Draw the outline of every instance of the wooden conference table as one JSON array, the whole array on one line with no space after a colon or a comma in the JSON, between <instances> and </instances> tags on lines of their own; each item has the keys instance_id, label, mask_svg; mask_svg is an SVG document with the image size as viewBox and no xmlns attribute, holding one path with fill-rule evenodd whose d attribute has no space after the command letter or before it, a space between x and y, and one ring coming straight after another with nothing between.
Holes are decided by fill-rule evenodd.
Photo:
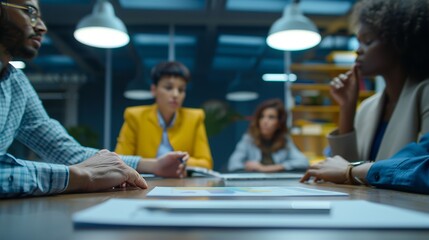
<instances>
[{"instance_id":1,"label":"wooden conference table","mask_svg":"<svg viewBox=\"0 0 429 240\"><path fill-rule=\"evenodd\" d=\"M344 192L351 195L347 197L323 197L323 200L361 199L418 211L429 213L429 195L422 195L381 189L369 188L361 186L344 186L327 183L319 184L302 184L294 180L231 181L227 182L213 178L160 179L160 178L147 179L150 186L149 190L131 189L113 189L107 192L84 194L69 194L45 197L0 200L0 239L55 239L59 240L74 239L108 240L113 239L188 239L196 240L203 239L244 239L248 240L259 239L269 240L276 239L311 239L324 240L345 239L349 240L354 239L429 239L429 231L415 230L362 230L284 229L254 229L170 228L74 228L72 220L72 214L105 201L112 198L144 199L151 188L155 186L297 186ZM313 197L293 197L293 200L298 199L312 200L321 198ZM188 198L192 199L207 199L205 198ZM284 199L291 200L291 198L284 197Z\"/></svg>"}]
</instances>

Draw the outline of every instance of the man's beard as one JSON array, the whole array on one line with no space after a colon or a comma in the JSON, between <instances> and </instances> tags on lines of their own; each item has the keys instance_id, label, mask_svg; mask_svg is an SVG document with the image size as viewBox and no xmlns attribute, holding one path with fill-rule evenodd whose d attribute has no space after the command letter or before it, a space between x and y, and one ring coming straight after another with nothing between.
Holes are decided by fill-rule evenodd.
<instances>
[{"instance_id":1,"label":"man's beard","mask_svg":"<svg viewBox=\"0 0 429 240\"><path fill-rule=\"evenodd\" d=\"M11 57L16 58L32 59L36 56L38 51L36 49L25 46L25 42L28 38L20 28L6 18L1 16L0 21L0 44L4 46L6 51Z\"/></svg>"}]
</instances>

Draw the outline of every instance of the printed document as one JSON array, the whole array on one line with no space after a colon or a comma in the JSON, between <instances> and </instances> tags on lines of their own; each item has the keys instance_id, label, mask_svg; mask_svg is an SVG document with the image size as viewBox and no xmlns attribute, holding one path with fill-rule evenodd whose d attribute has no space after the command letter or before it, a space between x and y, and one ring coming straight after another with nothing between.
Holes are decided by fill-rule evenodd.
<instances>
[{"instance_id":1,"label":"printed document","mask_svg":"<svg viewBox=\"0 0 429 240\"><path fill-rule=\"evenodd\" d=\"M262 197L267 196L271 197L288 196L292 197L297 196L348 196L347 193L338 192L299 187L156 187L147 194L148 197Z\"/></svg>"}]
</instances>

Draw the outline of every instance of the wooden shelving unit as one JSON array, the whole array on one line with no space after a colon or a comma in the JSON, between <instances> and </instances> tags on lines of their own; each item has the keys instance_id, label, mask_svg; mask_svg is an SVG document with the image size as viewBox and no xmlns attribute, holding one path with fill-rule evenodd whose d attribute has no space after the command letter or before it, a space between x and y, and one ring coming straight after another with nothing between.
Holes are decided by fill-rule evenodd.
<instances>
[{"instance_id":1,"label":"wooden shelving unit","mask_svg":"<svg viewBox=\"0 0 429 240\"><path fill-rule=\"evenodd\" d=\"M339 107L330 94L330 87L329 83L332 78L351 69L351 66L338 65L332 64L316 64L310 65L292 64L291 71L304 79L314 79L314 83L294 83L290 85L291 93L297 100L300 96L301 103L292 108L292 115L294 128L292 132L292 138L300 150L313 162L323 159L324 151L328 144L326 136L331 131L336 128L338 123L339 111ZM358 96L362 100L374 94L374 91L361 91Z\"/></svg>"},{"instance_id":2,"label":"wooden shelving unit","mask_svg":"<svg viewBox=\"0 0 429 240\"><path fill-rule=\"evenodd\" d=\"M323 72L327 72L331 74L339 73L343 73L349 71L352 67L352 65L348 65L328 64L292 64L291 67L292 72L305 72L303 71L310 72L316 72L320 73Z\"/></svg>"},{"instance_id":3,"label":"wooden shelving unit","mask_svg":"<svg viewBox=\"0 0 429 240\"><path fill-rule=\"evenodd\" d=\"M323 113L338 113L339 111L339 106L295 106L292 110L292 112L306 112Z\"/></svg>"},{"instance_id":4,"label":"wooden shelving unit","mask_svg":"<svg viewBox=\"0 0 429 240\"><path fill-rule=\"evenodd\" d=\"M292 64L291 67L291 71L296 74L306 79L312 79L320 81L327 81L340 74L349 71L352 67L352 65L347 65L325 64Z\"/></svg>"}]
</instances>

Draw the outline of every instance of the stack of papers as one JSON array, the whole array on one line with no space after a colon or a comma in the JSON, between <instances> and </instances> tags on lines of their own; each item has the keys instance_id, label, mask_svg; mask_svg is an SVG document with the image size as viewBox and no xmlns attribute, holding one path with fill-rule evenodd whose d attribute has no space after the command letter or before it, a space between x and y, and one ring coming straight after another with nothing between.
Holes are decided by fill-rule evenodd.
<instances>
[{"instance_id":1,"label":"stack of papers","mask_svg":"<svg viewBox=\"0 0 429 240\"><path fill-rule=\"evenodd\" d=\"M389 206L362 201L281 201L277 200L257 201L243 201L233 200L213 201L157 200L143 200L111 199L106 202L73 215L73 221L76 227L118 226L171 227L206 227L239 228L269 228L350 229L429 229L429 215ZM254 210L250 206L255 206Z\"/></svg>"}]
</instances>

